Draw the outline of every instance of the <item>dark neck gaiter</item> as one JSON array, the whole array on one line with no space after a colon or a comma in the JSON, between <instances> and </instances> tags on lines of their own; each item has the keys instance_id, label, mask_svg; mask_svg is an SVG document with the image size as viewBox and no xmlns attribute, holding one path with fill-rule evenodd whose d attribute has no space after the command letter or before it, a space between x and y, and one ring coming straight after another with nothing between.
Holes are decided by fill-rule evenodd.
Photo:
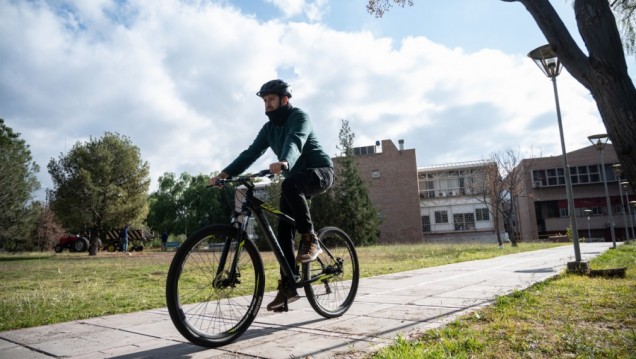
<instances>
[{"instance_id":1,"label":"dark neck gaiter","mask_svg":"<svg viewBox=\"0 0 636 359\"><path fill-rule=\"evenodd\" d=\"M291 104L288 102L286 106L281 106L277 109L273 111L269 111L265 113L271 122L276 126L283 126L288 118L289 112L292 108Z\"/></svg>"}]
</instances>

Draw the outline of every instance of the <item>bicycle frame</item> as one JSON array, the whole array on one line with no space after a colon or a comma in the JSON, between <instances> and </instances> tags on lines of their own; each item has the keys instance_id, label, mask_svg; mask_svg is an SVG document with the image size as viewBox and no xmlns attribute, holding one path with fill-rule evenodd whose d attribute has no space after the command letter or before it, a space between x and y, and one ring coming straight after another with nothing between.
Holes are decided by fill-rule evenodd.
<instances>
[{"instance_id":1,"label":"bicycle frame","mask_svg":"<svg viewBox=\"0 0 636 359\"><path fill-rule=\"evenodd\" d=\"M264 231L266 240L268 244L273 251L278 262L285 277L292 279L295 285L300 284L300 276L294 273L286 259L270 224L265 215L265 211L271 213L280 219L292 225L296 225L294 219L265 202L253 196L254 186L250 181L240 181L247 189L241 205L241 211L233 213L232 223L237 225L238 231L237 244L228 279L230 283L236 280L237 276L236 270L243 245L243 239L250 221L253 215L259 225ZM217 278L221 275L231 248L232 238L227 238L223 248L217 273ZM238 221L237 216L242 216L242 221Z\"/></svg>"}]
</instances>

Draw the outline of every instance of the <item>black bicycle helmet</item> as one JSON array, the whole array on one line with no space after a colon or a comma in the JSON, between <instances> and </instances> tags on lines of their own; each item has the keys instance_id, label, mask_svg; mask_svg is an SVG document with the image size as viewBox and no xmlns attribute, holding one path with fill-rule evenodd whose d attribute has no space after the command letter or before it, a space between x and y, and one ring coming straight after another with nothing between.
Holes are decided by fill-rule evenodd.
<instances>
[{"instance_id":1,"label":"black bicycle helmet","mask_svg":"<svg viewBox=\"0 0 636 359\"><path fill-rule=\"evenodd\" d=\"M269 94L276 94L280 96L286 96L290 98L293 96L289 90L289 85L282 80L278 79L272 80L267 82L261 86L260 91L256 92L257 96L262 97Z\"/></svg>"}]
</instances>

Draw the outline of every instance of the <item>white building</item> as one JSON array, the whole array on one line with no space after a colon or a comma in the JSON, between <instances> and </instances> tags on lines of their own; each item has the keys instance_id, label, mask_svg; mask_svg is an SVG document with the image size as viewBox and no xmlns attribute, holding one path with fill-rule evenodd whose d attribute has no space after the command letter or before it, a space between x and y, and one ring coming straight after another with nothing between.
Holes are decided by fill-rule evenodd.
<instances>
[{"instance_id":1,"label":"white building","mask_svg":"<svg viewBox=\"0 0 636 359\"><path fill-rule=\"evenodd\" d=\"M498 212L492 210L475 188L476 177L481 175L480 169L489 163L485 161L472 161L467 162L428 166L418 168L418 176L420 199L420 212L422 221L423 239L427 241L447 241L451 240L496 242L496 235L493 218L493 214ZM502 238L507 238L501 229Z\"/></svg>"}]
</instances>

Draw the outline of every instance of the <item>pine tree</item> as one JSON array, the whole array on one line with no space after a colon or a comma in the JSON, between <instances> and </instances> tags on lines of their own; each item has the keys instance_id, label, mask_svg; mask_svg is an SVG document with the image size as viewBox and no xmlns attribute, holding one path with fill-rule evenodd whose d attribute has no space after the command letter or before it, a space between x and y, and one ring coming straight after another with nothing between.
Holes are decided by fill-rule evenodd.
<instances>
[{"instance_id":1,"label":"pine tree","mask_svg":"<svg viewBox=\"0 0 636 359\"><path fill-rule=\"evenodd\" d=\"M38 189L40 185L36 177L39 167L32 159L29 146L20 138L20 134L15 132L0 119L0 248L11 251L20 249L20 245L24 242L34 225L30 202L33 192Z\"/></svg>"},{"instance_id":2,"label":"pine tree","mask_svg":"<svg viewBox=\"0 0 636 359\"><path fill-rule=\"evenodd\" d=\"M47 167L53 179L54 189L51 193L51 207L62 224L68 229L91 228L91 244L88 255L96 255L98 238L106 229L121 228L127 224L139 226L146 217L148 210L149 167L147 162L143 161L139 149L127 137L108 132L100 139L92 138L86 143L78 143L65 155L61 154L58 161L51 159Z\"/></svg>"},{"instance_id":3,"label":"pine tree","mask_svg":"<svg viewBox=\"0 0 636 359\"><path fill-rule=\"evenodd\" d=\"M353 141L355 136L346 120L342 120L342 126L339 134L340 144L338 148L340 156L335 159L336 180L334 186L326 193L319 196L312 200L312 216L317 228L327 225L339 227L351 237L356 245L376 244L379 233L380 223L377 209L373 205L370 199L368 189L366 184L360 175L353 152Z\"/></svg>"}]
</instances>

